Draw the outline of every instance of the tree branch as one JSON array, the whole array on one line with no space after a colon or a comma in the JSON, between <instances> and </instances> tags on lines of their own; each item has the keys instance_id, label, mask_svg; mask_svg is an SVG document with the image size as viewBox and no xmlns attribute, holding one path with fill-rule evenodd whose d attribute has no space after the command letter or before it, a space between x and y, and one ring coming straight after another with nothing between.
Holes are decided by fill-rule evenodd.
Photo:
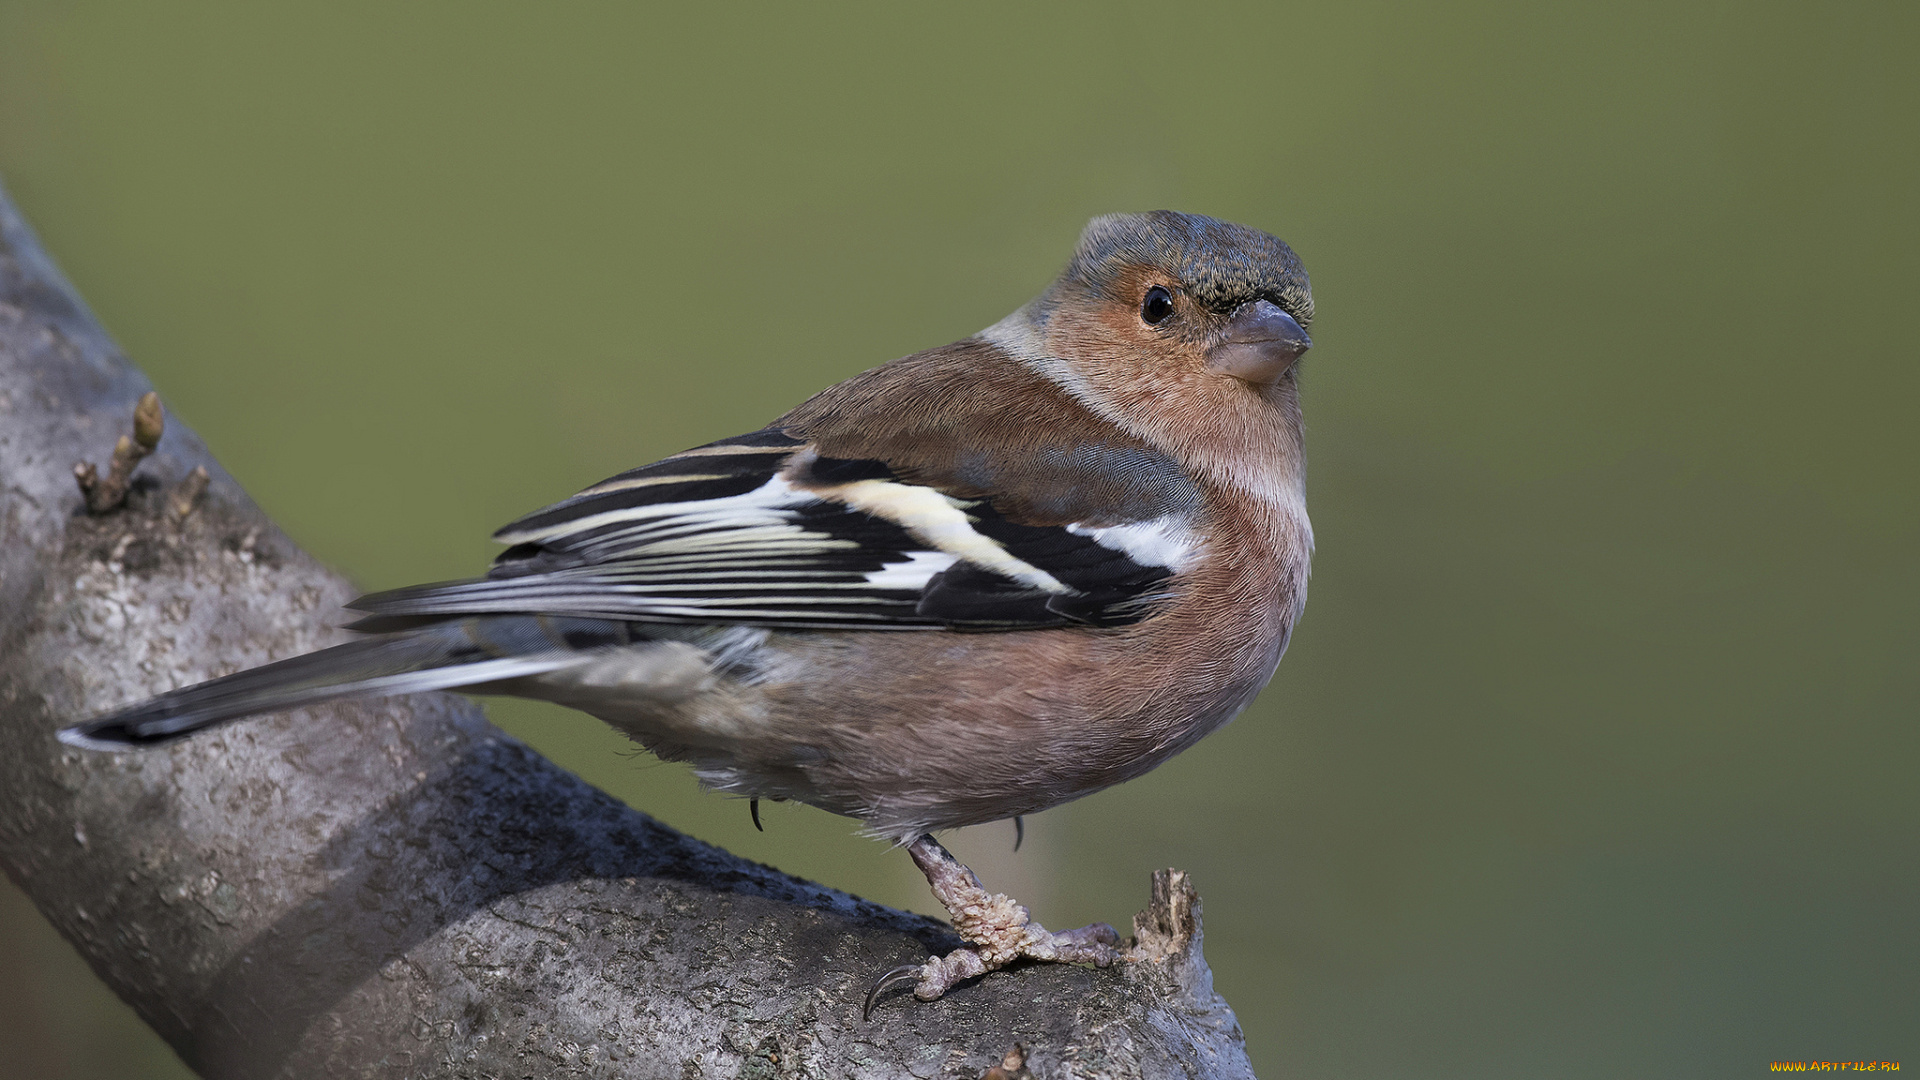
<instances>
[{"instance_id":1,"label":"tree branch","mask_svg":"<svg viewBox=\"0 0 1920 1080\"><path fill-rule=\"evenodd\" d=\"M1135 928L1162 959L1097 970L1050 964L995 974L928 1005L895 993L863 1024L861 994L878 972L958 944L945 925L804 882L678 834L588 786L488 724L464 698L439 694L329 705L249 721L158 751L107 755L66 749L52 738L58 725L179 685L324 646L340 637L324 620L352 589L280 534L185 426L173 421L133 477L123 508L88 515L73 465L97 459L126 432L148 383L108 340L0 190L0 863L102 978L204 1076L980 1076L1022 1043L1034 1076L1251 1076L1239 1029L1201 958L1198 901L1182 874L1164 872Z\"/></svg>"}]
</instances>

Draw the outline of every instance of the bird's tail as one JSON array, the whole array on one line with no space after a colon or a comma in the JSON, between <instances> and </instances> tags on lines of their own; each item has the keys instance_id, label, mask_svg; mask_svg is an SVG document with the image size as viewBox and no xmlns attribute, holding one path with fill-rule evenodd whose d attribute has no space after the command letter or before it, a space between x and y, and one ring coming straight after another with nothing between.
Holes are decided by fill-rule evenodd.
<instances>
[{"instance_id":1,"label":"bird's tail","mask_svg":"<svg viewBox=\"0 0 1920 1080\"><path fill-rule=\"evenodd\" d=\"M632 642L629 624L607 620L505 614L450 620L351 642L166 693L99 718L64 728L57 734L62 743L90 749L117 750L165 743L225 721L352 696L401 694L484 684L557 670L581 662L590 651Z\"/></svg>"}]
</instances>

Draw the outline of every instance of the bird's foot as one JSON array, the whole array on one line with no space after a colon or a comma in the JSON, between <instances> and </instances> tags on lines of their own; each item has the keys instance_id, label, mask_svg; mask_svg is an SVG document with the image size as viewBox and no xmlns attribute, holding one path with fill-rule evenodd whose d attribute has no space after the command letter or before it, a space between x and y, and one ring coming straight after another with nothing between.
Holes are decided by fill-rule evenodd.
<instances>
[{"instance_id":1,"label":"bird's foot","mask_svg":"<svg viewBox=\"0 0 1920 1080\"><path fill-rule=\"evenodd\" d=\"M988 892L976 876L929 835L908 844L908 852L926 876L933 892L947 910L955 928L968 946L918 964L899 967L882 976L869 993L866 1008L869 1013L878 995L890 986L913 980L915 997L928 1001L938 999L958 983L1004 967L1018 959L1091 964L1104 967L1124 957L1117 931L1105 923L1054 933L1032 920L1027 908L1006 895Z\"/></svg>"}]
</instances>

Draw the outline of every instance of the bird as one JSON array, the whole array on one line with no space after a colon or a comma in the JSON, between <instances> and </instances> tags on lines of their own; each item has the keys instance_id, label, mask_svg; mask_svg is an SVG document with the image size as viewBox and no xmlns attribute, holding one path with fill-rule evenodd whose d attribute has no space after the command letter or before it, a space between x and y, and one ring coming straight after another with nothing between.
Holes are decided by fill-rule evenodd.
<instances>
[{"instance_id":1,"label":"bird","mask_svg":"<svg viewBox=\"0 0 1920 1080\"><path fill-rule=\"evenodd\" d=\"M709 443L619 474L503 527L494 538L507 546L483 577L370 594L352 602L354 641L161 694L58 732L73 747L121 751L161 745L224 722L343 697L448 690L549 700L595 715L663 760L687 763L706 788L756 800L794 800L859 820L868 834L905 848L952 919L961 947L885 973L866 996L909 981L922 1001L1020 959L1107 965L1129 957L1108 924L1050 933L1011 897L991 892L933 834L1034 813L1145 774L1238 715L1272 678L1304 604L1314 538L1306 511L1299 378L1314 308L1307 273L1291 247L1268 232L1204 216L1161 211L1094 217L1061 274L1036 298L978 334L877 366L820 392L758 431Z\"/></svg>"}]
</instances>

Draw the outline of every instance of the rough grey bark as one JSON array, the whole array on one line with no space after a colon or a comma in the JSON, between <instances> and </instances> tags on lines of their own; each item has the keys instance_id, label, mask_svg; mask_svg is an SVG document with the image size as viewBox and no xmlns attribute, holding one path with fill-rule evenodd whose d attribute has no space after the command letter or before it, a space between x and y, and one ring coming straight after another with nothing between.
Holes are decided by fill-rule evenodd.
<instances>
[{"instance_id":1,"label":"rough grey bark","mask_svg":"<svg viewBox=\"0 0 1920 1080\"><path fill-rule=\"evenodd\" d=\"M980 1076L1020 1042L1037 1077L1251 1076L1240 1032L1201 957L1197 899L1181 874L1162 874L1135 930L1159 959L1106 969L1037 965L991 975L928 1005L895 991L864 1024L860 996L878 973L956 944L948 927L750 864L629 810L493 728L461 697L432 695L331 705L245 722L158 751L99 755L56 743L54 728L112 705L330 643L329 616L351 589L282 536L186 427L171 419L155 452L141 464L126 507L98 517L85 514L72 466L106 458L149 383L110 343L0 191L0 864L104 979L203 1075L416 1077ZM178 516L177 487L201 466L212 476L193 512Z\"/></svg>"}]
</instances>

